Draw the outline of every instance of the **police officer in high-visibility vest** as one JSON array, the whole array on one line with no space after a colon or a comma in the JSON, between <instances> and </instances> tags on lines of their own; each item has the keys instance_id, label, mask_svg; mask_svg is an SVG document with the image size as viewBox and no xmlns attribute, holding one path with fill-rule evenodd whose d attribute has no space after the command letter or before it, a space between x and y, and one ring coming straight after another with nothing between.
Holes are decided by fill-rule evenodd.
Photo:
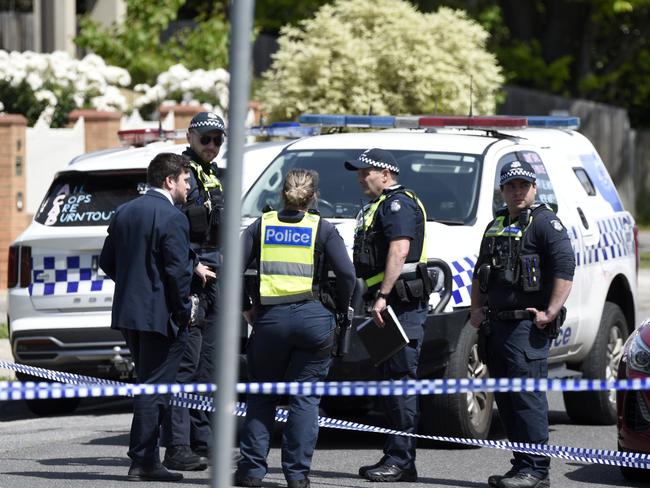
<instances>
[{"instance_id":1,"label":"police officer in high-visibility vest","mask_svg":"<svg viewBox=\"0 0 650 488\"><path fill-rule=\"evenodd\" d=\"M488 226L482 241L472 281L470 323L479 329L479 343L484 345L484 353L479 355L485 360L491 377L500 378L546 378L548 373L548 357L551 340L557 336L565 316L564 304L570 292L575 268L575 258L566 229L549 206L536 202L536 174L530 162L516 160L505 164L501 170L499 184L506 208L497 212L496 217ZM495 393L500 418L510 441L537 444L548 444L548 406L545 392L508 393ZM550 458L542 455L514 452L510 470L503 475L489 476L488 486L506 488L545 488L550 486L549 473Z\"/></svg>"},{"instance_id":2,"label":"police officer in high-visibility vest","mask_svg":"<svg viewBox=\"0 0 650 488\"><path fill-rule=\"evenodd\" d=\"M417 379L417 368L424 330L431 284L426 266L425 208L415 194L398 183L399 167L393 153L375 148L364 151L355 161L344 162L348 170L357 171L359 181L366 195L374 199L360 211L355 234L353 258L357 276L365 280L375 322L379 327L384 325L381 313L389 304L393 309L410 340L407 346L379 366L382 379L399 380ZM417 473L415 463L415 438L389 434L385 443L383 457L374 465L360 467L359 475L372 481L417 481ZM410 433L416 433L418 418L418 398L413 395L383 397L385 410L393 429Z\"/></svg>"},{"instance_id":3,"label":"police officer in high-visibility vest","mask_svg":"<svg viewBox=\"0 0 650 488\"><path fill-rule=\"evenodd\" d=\"M355 283L354 270L343 241L335 227L310 209L316 204L318 174L311 170L293 169L286 175L282 193L284 208L280 211L267 211L242 233L246 268L256 262L259 284L246 302L244 316L253 327L247 349L248 371L251 382L285 381L314 382L325 379L330 366L335 322L333 311L347 313ZM310 485L308 477L318 432L318 409L321 398L317 395L299 395L290 397L288 421L282 437L282 468L289 488L304 488ZM268 469L266 459L273 430L277 395L248 395L247 412L240 440L241 459L235 474L235 486L260 487ZM336 284L326 301L336 310L327 309L322 303L329 269L336 275Z\"/></svg>"},{"instance_id":4,"label":"police officer in high-visibility vest","mask_svg":"<svg viewBox=\"0 0 650 488\"><path fill-rule=\"evenodd\" d=\"M187 133L188 148L182 153L190 159L190 186L186 203L181 207L188 219L190 227L190 245L195 254L195 273L191 289L193 308L193 317L188 340L177 378L178 383L211 383L214 374L213 359L216 334L216 321L219 286L217 274L221 261L219 250L219 234L223 201L223 187L217 176L217 167L214 161L224 141L226 131L224 122L217 114L210 112L200 112L191 120ZM170 426L164 432L161 443L167 447L163 464L170 469L187 471L206 469L211 456L212 437L211 418L209 412L173 406Z\"/></svg>"}]
</instances>

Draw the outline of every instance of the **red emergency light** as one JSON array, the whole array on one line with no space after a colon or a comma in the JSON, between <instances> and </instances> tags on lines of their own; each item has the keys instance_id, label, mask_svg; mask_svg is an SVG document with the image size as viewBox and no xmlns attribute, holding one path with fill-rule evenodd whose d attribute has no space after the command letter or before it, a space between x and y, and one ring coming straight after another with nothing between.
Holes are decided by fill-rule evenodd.
<instances>
[{"instance_id":1,"label":"red emergency light","mask_svg":"<svg viewBox=\"0 0 650 488\"><path fill-rule=\"evenodd\" d=\"M457 127L483 129L491 129L522 128L527 126L527 117L497 116L422 116L419 119L419 127L434 127L438 128L449 127Z\"/></svg>"}]
</instances>

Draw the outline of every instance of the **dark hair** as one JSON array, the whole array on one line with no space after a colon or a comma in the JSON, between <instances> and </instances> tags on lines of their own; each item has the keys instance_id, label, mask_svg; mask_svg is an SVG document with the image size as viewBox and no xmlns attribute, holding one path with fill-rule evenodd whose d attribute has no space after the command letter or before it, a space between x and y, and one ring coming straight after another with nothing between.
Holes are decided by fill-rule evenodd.
<instances>
[{"instance_id":1,"label":"dark hair","mask_svg":"<svg viewBox=\"0 0 650 488\"><path fill-rule=\"evenodd\" d=\"M166 177L170 176L175 180L183 173L189 171L190 165L190 160L185 156L173 153L158 153L150 163L147 170L147 182L151 187L162 188Z\"/></svg>"}]
</instances>

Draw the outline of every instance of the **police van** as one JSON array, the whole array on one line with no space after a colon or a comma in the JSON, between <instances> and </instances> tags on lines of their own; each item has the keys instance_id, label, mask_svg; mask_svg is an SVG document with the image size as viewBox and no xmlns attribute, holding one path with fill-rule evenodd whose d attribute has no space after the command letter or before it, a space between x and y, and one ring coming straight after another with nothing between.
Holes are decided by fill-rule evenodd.
<instances>
[{"instance_id":1,"label":"police van","mask_svg":"<svg viewBox=\"0 0 650 488\"><path fill-rule=\"evenodd\" d=\"M174 140L185 136L171 131L160 132L143 129L120 132L120 137L127 147L97 151L76 157L56 175L30 225L10 246L8 268L8 323L12 352L17 363L69 372L116 379L128 371L128 351L121 333L110 328L114 283L105 276L98 263L108 224L117 206L147 191L146 170L149 162L160 152L182 153L186 144L175 144ZM288 143L287 139L247 145L244 149L243 165L246 176L242 182L242 193L246 192L265 167ZM29 408L38 414L50 414L74 410L78 403L77 399L27 401ZM225 168L224 147L216 162L220 168Z\"/></svg>"},{"instance_id":2,"label":"police van","mask_svg":"<svg viewBox=\"0 0 650 488\"><path fill-rule=\"evenodd\" d=\"M477 332L469 323L470 295L473 271L484 229L503 203L498 183L501 166L514 161L530 162L537 174L538 199L554 208L568 230L577 263L572 291L566 305L569 313L559 336L553 341L550 354L550 376L615 379L625 339L634 330L637 292L638 247L635 220L624 208L602 160L589 140L577 131L579 119L570 117L403 117L303 114L300 121L331 133L300 139L286 146L254 184L243 200L243 226L260 216L265 207L280 208L281 182L288 171L297 167L316 170L320 175L319 212L336 226L351 254L356 217L365 202L355 174L344 170L343 161L356 159L363 150L376 147L392 152L400 166L399 182L416 193L427 209L427 253L429 264L444 275L438 290L431 298L419 364L419 378L485 378L490 374L477 355ZM493 394L481 393L421 396L421 432L485 439L492 420ZM616 420L615 392L563 393L569 418L580 423L613 424ZM354 335L350 354L334 361L329 378L335 380L377 379L377 373L360 341ZM368 314L357 295L355 299L355 322L361 322ZM325 399L324 408L342 408L337 399Z\"/></svg>"}]
</instances>

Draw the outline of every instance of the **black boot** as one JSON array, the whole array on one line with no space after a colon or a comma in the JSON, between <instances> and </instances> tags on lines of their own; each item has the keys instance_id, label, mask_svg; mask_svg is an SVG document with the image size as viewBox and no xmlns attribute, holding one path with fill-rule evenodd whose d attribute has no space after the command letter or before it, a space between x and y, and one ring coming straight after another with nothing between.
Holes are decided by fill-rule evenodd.
<instances>
[{"instance_id":1,"label":"black boot","mask_svg":"<svg viewBox=\"0 0 650 488\"><path fill-rule=\"evenodd\" d=\"M365 478L371 481L378 482L396 482L398 481L413 482L417 481L417 472L415 467L409 468L402 468L393 464L385 464L373 469L366 471Z\"/></svg>"},{"instance_id":2,"label":"black boot","mask_svg":"<svg viewBox=\"0 0 650 488\"><path fill-rule=\"evenodd\" d=\"M179 471L201 471L207 469L208 461L206 458L199 456L193 453L189 445L170 446L166 450L164 459L162 463L167 468Z\"/></svg>"},{"instance_id":3,"label":"black boot","mask_svg":"<svg viewBox=\"0 0 650 488\"><path fill-rule=\"evenodd\" d=\"M518 473L512 477L501 479L498 485L499 488L550 488L550 481L548 477L542 479L527 473Z\"/></svg>"}]
</instances>

